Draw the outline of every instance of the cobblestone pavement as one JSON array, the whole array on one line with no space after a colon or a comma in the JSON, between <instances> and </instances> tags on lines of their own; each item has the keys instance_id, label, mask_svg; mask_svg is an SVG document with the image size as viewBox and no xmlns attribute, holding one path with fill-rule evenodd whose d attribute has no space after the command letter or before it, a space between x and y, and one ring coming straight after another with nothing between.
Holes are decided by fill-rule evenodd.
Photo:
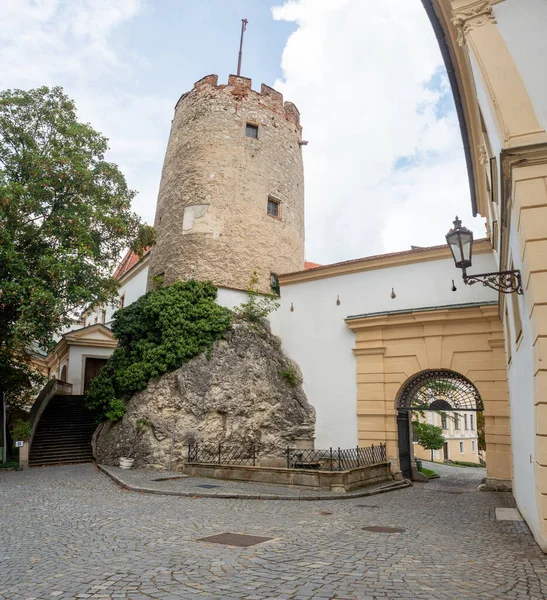
<instances>
[{"instance_id":1,"label":"cobblestone pavement","mask_svg":"<svg viewBox=\"0 0 547 600\"><path fill-rule=\"evenodd\" d=\"M511 495L475 492L483 473L451 467L445 478L371 498L340 501L297 502L248 500L198 499L138 494L121 490L90 464L0 473L0 599L12 600L85 598L255 600L400 599L538 599L547 597L547 559L535 544L524 522L496 522L495 507L513 507ZM228 531L272 537L272 541L246 548L237 548L196 541L201 537ZM404 533L390 534L363 531L364 526L388 526L404 528Z\"/></svg>"}]
</instances>

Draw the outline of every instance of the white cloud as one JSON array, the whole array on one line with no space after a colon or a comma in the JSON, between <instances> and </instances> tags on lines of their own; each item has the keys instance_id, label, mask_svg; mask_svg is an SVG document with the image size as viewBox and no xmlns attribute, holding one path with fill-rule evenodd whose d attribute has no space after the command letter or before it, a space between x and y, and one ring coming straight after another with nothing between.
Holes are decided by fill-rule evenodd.
<instances>
[{"instance_id":1,"label":"white cloud","mask_svg":"<svg viewBox=\"0 0 547 600\"><path fill-rule=\"evenodd\" d=\"M298 28L289 38L282 57L283 79L274 85L301 110L305 137L310 143L305 149L307 224L307 259L328 262L409 248L410 244L423 245L442 243L456 212L481 235L484 230L478 218L472 222L467 175L457 119L453 110L444 116L437 116L437 104L449 85L437 75L443 62L431 27L420 0L293 0L273 9L274 19L297 22ZM393 165L406 156L406 168L395 169ZM436 86L428 85L437 72Z\"/></svg>"},{"instance_id":2,"label":"white cloud","mask_svg":"<svg viewBox=\"0 0 547 600\"><path fill-rule=\"evenodd\" d=\"M0 88L17 88L28 89L45 85L61 85L69 96L75 100L80 119L87 122L110 139L108 159L118 164L126 176L129 186L139 191L132 207L148 221L153 221L162 160L169 130L169 117L174 109L172 99L159 95L136 91L134 65L141 67L144 60L129 54L117 38L119 28L140 15L144 6L144 0L2 0L2 26L0 30Z\"/></svg>"}]
</instances>

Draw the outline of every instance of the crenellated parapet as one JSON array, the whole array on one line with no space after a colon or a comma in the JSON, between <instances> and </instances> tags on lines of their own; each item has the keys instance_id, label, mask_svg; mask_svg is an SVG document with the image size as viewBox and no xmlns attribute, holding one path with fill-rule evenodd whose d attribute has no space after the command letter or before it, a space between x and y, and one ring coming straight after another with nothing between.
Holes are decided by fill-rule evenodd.
<instances>
[{"instance_id":1,"label":"crenellated parapet","mask_svg":"<svg viewBox=\"0 0 547 600\"><path fill-rule=\"evenodd\" d=\"M252 90L252 81L250 78L234 75L229 75L227 84L218 84L218 75L214 74L210 74L198 80L190 91L183 94L177 103L175 110L183 100L192 98L193 96L214 91L218 93L229 93L236 102L242 102L248 99L253 99L259 101L262 107L269 108L273 111L284 116L290 122L300 128L300 113L294 104L288 101L284 101L282 93L263 83L261 83L260 91Z\"/></svg>"}]
</instances>

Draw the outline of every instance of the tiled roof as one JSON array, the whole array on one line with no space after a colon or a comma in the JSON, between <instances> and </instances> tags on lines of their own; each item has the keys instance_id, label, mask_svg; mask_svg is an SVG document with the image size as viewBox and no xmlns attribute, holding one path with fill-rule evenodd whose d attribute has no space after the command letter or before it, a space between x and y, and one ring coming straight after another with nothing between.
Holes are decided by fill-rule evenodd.
<instances>
[{"instance_id":1,"label":"tiled roof","mask_svg":"<svg viewBox=\"0 0 547 600\"><path fill-rule=\"evenodd\" d=\"M305 262L305 267L304 271L298 271L290 273L284 273L283 276L294 275L298 273L302 273L307 270L318 268L325 269L332 267L376 260L380 258L385 258L423 253L429 251L445 248L449 248L447 244L438 245L425 247L412 246L410 250L375 255L324 265L317 265L313 263ZM474 240L475 244L490 240L487 238L482 238Z\"/></svg>"},{"instance_id":2,"label":"tiled roof","mask_svg":"<svg viewBox=\"0 0 547 600\"><path fill-rule=\"evenodd\" d=\"M145 256L147 255L151 248L146 248L144 253L142 257L139 257L138 254L130 250L124 257L116 269L112 278L119 279L124 275L134 266Z\"/></svg>"},{"instance_id":3,"label":"tiled roof","mask_svg":"<svg viewBox=\"0 0 547 600\"><path fill-rule=\"evenodd\" d=\"M308 270L314 268L324 266L318 263L307 261L305 261L304 268L304 270Z\"/></svg>"}]
</instances>

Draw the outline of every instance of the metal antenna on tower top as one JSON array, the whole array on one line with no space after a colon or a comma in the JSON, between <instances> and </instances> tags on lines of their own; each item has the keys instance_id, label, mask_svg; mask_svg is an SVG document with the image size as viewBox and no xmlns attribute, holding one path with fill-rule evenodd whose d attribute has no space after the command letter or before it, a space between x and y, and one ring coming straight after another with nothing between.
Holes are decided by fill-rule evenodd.
<instances>
[{"instance_id":1,"label":"metal antenna on tower top","mask_svg":"<svg viewBox=\"0 0 547 600\"><path fill-rule=\"evenodd\" d=\"M240 76L241 70L242 54L243 38L246 27L248 23L248 21L245 17L242 21L241 33L240 44L238 59L237 74L237 76Z\"/></svg>"}]
</instances>

